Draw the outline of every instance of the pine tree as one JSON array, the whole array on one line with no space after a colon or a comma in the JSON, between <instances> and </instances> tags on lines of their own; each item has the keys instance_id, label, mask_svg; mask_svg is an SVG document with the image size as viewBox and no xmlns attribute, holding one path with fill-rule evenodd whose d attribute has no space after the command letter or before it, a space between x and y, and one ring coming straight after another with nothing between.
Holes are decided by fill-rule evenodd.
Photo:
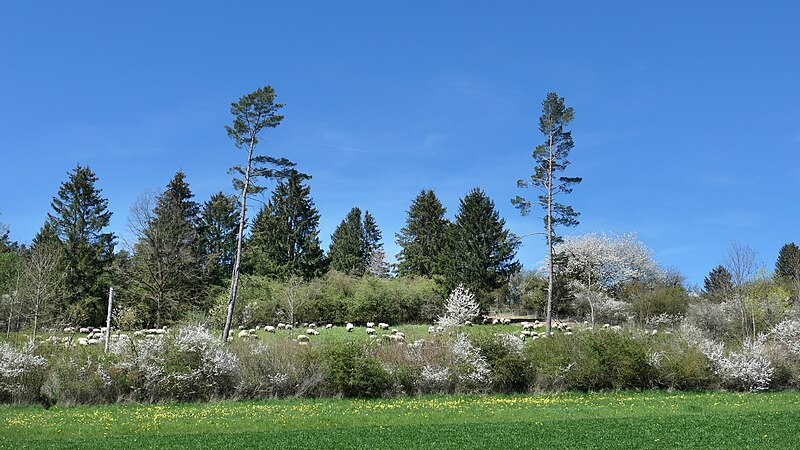
<instances>
[{"instance_id":1,"label":"pine tree","mask_svg":"<svg viewBox=\"0 0 800 450\"><path fill-rule=\"evenodd\" d=\"M373 216L367 211L365 211L363 222L363 248L362 252L364 256L365 263L365 268L368 266L374 253L380 250L381 252L383 247L381 242L382 235Z\"/></svg>"},{"instance_id":2,"label":"pine tree","mask_svg":"<svg viewBox=\"0 0 800 450\"><path fill-rule=\"evenodd\" d=\"M206 257L210 283L217 285L222 285L230 275L236 250L236 232L238 224L237 201L235 197L225 195L219 191L204 203L199 220L199 227L202 252Z\"/></svg>"},{"instance_id":3,"label":"pine tree","mask_svg":"<svg viewBox=\"0 0 800 450\"><path fill-rule=\"evenodd\" d=\"M204 297L205 290L203 264L203 259L199 252L198 233L196 226L199 210L197 203L191 200L194 196L190 189L183 172L178 172L169 183L166 190L156 198L154 207L150 213L147 205L140 205L133 215L138 217L135 222L144 226L135 230L139 238L134 248L133 265L134 280L140 291L153 325L158 326L177 319L184 313L194 308L199 308Z\"/></svg>"},{"instance_id":4,"label":"pine tree","mask_svg":"<svg viewBox=\"0 0 800 450\"><path fill-rule=\"evenodd\" d=\"M294 276L309 279L322 275L325 264L324 256L320 244L318 227L320 216L310 196L310 187L302 182L310 177L292 170L288 177L277 185L269 202L260 210L253 223L251 234L248 244L248 264L256 274L273 276L284 279Z\"/></svg>"},{"instance_id":5,"label":"pine tree","mask_svg":"<svg viewBox=\"0 0 800 450\"><path fill-rule=\"evenodd\" d=\"M583 181L578 177L565 177L557 175L566 169L570 163L567 159L574 145L570 131L564 130L574 118L573 108L566 106L563 98L554 93L549 93L543 103L542 114L539 120L539 127L546 141L535 148L532 157L537 163L529 180L518 180L517 185L522 188L532 187L539 188L540 194L535 202L518 196L512 199L512 204L519 209L522 215L529 214L531 206L536 203L545 210L544 220L548 254L548 289L546 319L546 334L550 335L555 276L556 256L552 248L560 240L554 231L556 226L574 226L578 224L578 214L571 206L560 203L556 200L559 196L572 193L572 186Z\"/></svg>"},{"instance_id":6,"label":"pine tree","mask_svg":"<svg viewBox=\"0 0 800 450\"><path fill-rule=\"evenodd\" d=\"M397 235L397 243L402 249L398 256L398 275L414 276L431 276L441 272L441 255L446 243L448 222L445 218L446 210L432 190L422 190L414 200L407 214L406 224Z\"/></svg>"},{"instance_id":7,"label":"pine tree","mask_svg":"<svg viewBox=\"0 0 800 450\"><path fill-rule=\"evenodd\" d=\"M795 243L791 242L781 247L776 263L775 272L776 278L787 285L791 289L795 302L800 301L800 249Z\"/></svg>"},{"instance_id":8,"label":"pine tree","mask_svg":"<svg viewBox=\"0 0 800 450\"><path fill-rule=\"evenodd\" d=\"M69 175L68 181L62 183L57 195L51 202L53 213L48 215L48 220L63 244L66 270L64 283L65 295L66 319L73 323L101 323L106 314L106 298L108 287L108 269L113 259L114 235L103 230L109 225L112 213L107 210L107 200L101 197L101 190L96 187L97 177L89 168L78 165Z\"/></svg>"},{"instance_id":9,"label":"pine tree","mask_svg":"<svg viewBox=\"0 0 800 450\"><path fill-rule=\"evenodd\" d=\"M331 242L329 250L329 256L331 268L341 272L348 273L360 276L364 274L367 266L367 260L364 251L365 247L364 240L364 227L362 223L361 212L360 208L354 207L336 229L331 237Z\"/></svg>"},{"instance_id":10,"label":"pine tree","mask_svg":"<svg viewBox=\"0 0 800 450\"><path fill-rule=\"evenodd\" d=\"M514 260L519 242L505 227L505 220L501 219L492 200L481 190L476 188L468 193L461 201L459 210L454 224L450 227L447 252L445 258L446 287L451 290L461 283L474 293L484 311L487 309L492 292L502 287L513 273L519 270L520 264Z\"/></svg>"},{"instance_id":11,"label":"pine tree","mask_svg":"<svg viewBox=\"0 0 800 450\"><path fill-rule=\"evenodd\" d=\"M706 293L713 298L720 300L726 295L730 293L733 287L732 276L730 272L723 266L719 265L710 272L708 276L704 280L704 288Z\"/></svg>"}]
</instances>

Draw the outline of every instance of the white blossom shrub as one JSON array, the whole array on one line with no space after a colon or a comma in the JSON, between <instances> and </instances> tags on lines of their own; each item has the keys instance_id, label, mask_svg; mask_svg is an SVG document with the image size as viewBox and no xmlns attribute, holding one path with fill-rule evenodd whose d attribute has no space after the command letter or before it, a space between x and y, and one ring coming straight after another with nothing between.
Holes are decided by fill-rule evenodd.
<instances>
[{"instance_id":1,"label":"white blossom shrub","mask_svg":"<svg viewBox=\"0 0 800 450\"><path fill-rule=\"evenodd\" d=\"M451 350L455 358L455 363L459 369L456 374L459 380L473 390L480 391L488 387L491 377L491 369L485 357L480 354L480 349L474 347L465 334L458 334L456 338L451 345Z\"/></svg>"},{"instance_id":2,"label":"white blossom shrub","mask_svg":"<svg viewBox=\"0 0 800 450\"><path fill-rule=\"evenodd\" d=\"M419 376L419 384L418 388L421 392L428 393L443 394L451 392L453 384L452 381L453 376L450 370L446 367L434 364L425 364Z\"/></svg>"},{"instance_id":3,"label":"white blossom shrub","mask_svg":"<svg viewBox=\"0 0 800 450\"><path fill-rule=\"evenodd\" d=\"M705 337L698 328L689 325L683 327L683 333L686 340L696 346L709 360L714 372L720 379L722 385L732 390L762 391L768 389L774 370L767 347L767 335L761 334L755 339L746 338L739 351L730 350L726 349L724 343Z\"/></svg>"},{"instance_id":4,"label":"white blossom shrub","mask_svg":"<svg viewBox=\"0 0 800 450\"><path fill-rule=\"evenodd\" d=\"M241 342L232 348L237 355L239 363L239 381L236 389L237 395L242 398L271 398L298 397L317 394L317 390L325 377L319 363L311 357L313 351L307 346L302 346L293 340L287 340L268 343L260 342L253 343Z\"/></svg>"},{"instance_id":5,"label":"white blossom shrub","mask_svg":"<svg viewBox=\"0 0 800 450\"><path fill-rule=\"evenodd\" d=\"M445 305L446 310L444 315L438 318L437 323L444 327L451 327L461 325L479 315L480 311L480 307L476 300L474 295L467 288L460 284L451 293L447 299Z\"/></svg>"},{"instance_id":6,"label":"white blossom shrub","mask_svg":"<svg viewBox=\"0 0 800 450\"><path fill-rule=\"evenodd\" d=\"M42 380L42 375L47 365L47 361L41 356L33 354L33 347L27 346L19 350L6 343L0 343L0 400L20 402L35 399L38 395Z\"/></svg>"},{"instance_id":7,"label":"white blossom shrub","mask_svg":"<svg viewBox=\"0 0 800 450\"><path fill-rule=\"evenodd\" d=\"M792 319L788 320L785 320L773 327L769 334L772 339L779 345L783 347L793 358L800 358L800 320Z\"/></svg>"}]
</instances>

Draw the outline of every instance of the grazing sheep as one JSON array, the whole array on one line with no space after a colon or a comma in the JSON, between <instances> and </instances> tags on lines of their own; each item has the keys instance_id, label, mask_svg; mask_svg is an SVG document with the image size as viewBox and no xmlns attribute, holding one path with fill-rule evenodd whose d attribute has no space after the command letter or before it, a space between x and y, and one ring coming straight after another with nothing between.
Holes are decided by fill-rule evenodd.
<instances>
[{"instance_id":1,"label":"grazing sheep","mask_svg":"<svg viewBox=\"0 0 800 450\"><path fill-rule=\"evenodd\" d=\"M271 333L275 333L276 329L274 326L265 326L264 329L266 332Z\"/></svg>"},{"instance_id":2,"label":"grazing sheep","mask_svg":"<svg viewBox=\"0 0 800 450\"><path fill-rule=\"evenodd\" d=\"M286 328L286 324L284 323L278 323L277 325L277 329L284 329Z\"/></svg>"},{"instance_id":3,"label":"grazing sheep","mask_svg":"<svg viewBox=\"0 0 800 450\"><path fill-rule=\"evenodd\" d=\"M435 327L433 326L429 326L428 329L428 333L431 334L435 332Z\"/></svg>"},{"instance_id":4,"label":"grazing sheep","mask_svg":"<svg viewBox=\"0 0 800 450\"><path fill-rule=\"evenodd\" d=\"M367 322L366 325L367 328L373 328L375 327L375 323L373 322Z\"/></svg>"},{"instance_id":5,"label":"grazing sheep","mask_svg":"<svg viewBox=\"0 0 800 450\"><path fill-rule=\"evenodd\" d=\"M325 329L331 329L333 328L333 324L328 323L328 324L325 325Z\"/></svg>"},{"instance_id":6,"label":"grazing sheep","mask_svg":"<svg viewBox=\"0 0 800 450\"><path fill-rule=\"evenodd\" d=\"M88 339L87 342L90 345L92 345L100 343L100 340L98 339Z\"/></svg>"},{"instance_id":7,"label":"grazing sheep","mask_svg":"<svg viewBox=\"0 0 800 450\"><path fill-rule=\"evenodd\" d=\"M293 328L294 327L290 324L287 324L285 327L286 330L292 330Z\"/></svg>"},{"instance_id":8,"label":"grazing sheep","mask_svg":"<svg viewBox=\"0 0 800 450\"><path fill-rule=\"evenodd\" d=\"M306 331L306 334L309 335L315 335L313 336L319 335L319 331L316 331L318 330L312 328L308 328Z\"/></svg>"},{"instance_id":9,"label":"grazing sheep","mask_svg":"<svg viewBox=\"0 0 800 450\"><path fill-rule=\"evenodd\" d=\"M308 329L309 328L313 329L317 327L317 324L315 323L309 323L308 325Z\"/></svg>"},{"instance_id":10,"label":"grazing sheep","mask_svg":"<svg viewBox=\"0 0 800 450\"><path fill-rule=\"evenodd\" d=\"M238 330L240 330L240 331L244 329L244 326L240 325L239 327L238 325Z\"/></svg>"},{"instance_id":11,"label":"grazing sheep","mask_svg":"<svg viewBox=\"0 0 800 450\"><path fill-rule=\"evenodd\" d=\"M257 333L257 329L252 328L252 329L247 330L249 331L249 334L253 335Z\"/></svg>"},{"instance_id":12,"label":"grazing sheep","mask_svg":"<svg viewBox=\"0 0 800 450\"><path fill-rule=\"evenodd\" d=\"M499 320L495 318L496 319L492 319L491 324L493 325L497 325L499 322Z\"/></svg>"},{"instance_id":13,"label":"grazing sheep","mask_svg":"<svg viewBox=\"0 0 800 450\"><path fill-rule=\"evenodd\" d=\"M444 332L444 328L441 326L437 326L436 328L436 332L438 333L442 333Z\"/></svg>"},{"instance_id":14,"label":"grazing sheep","mask_svg":"<svg viewBox=\"0 0 800 450\"><path fill-rule=\"evenodd\" d=\"M81 337L83 338L79 338L77 341L78 344L84 346L88 345L88 340L89 339Z\"/></svg>"},{"instance_id":15,"label":"grazing sheep","mask_svg":"<svg viewBox=\"0 0 800 450\"><path fill-rule=\"evenodd\" d=\"M89 329L85 327L83 327L79 329L79 332L82 334L87 334L89 333Z\"/></svg>"},{"instance_id":16,"label":"grazing sheep","mask_svg":"<svg viewBox=\"0 0 800 450\"><path fill-rule=\"evenodd\" d=\"M348 322L346 325L346 328L347 332L352 332L354 328L354 326L353 324Z\"/></svg>"},{"instance_id":17,"label":"grazing sheep","mask_svg":"<svg viewBox=\"0 0 800 450\"><path fill-rule=\"evenodd\" d=\"M521 323L523 331L524 330L529 330L534 328L534 324L531 323L526 321Z\"/></svg>"},{"instance_id":18,"label":"grazing sheep","mask_svg":"<svg viewBox=\"0 0 800 450\"><path fill-rule=\"evenodd\" d=\"M394 328L391 329L391 334L396 334L400 331L398 329Z\"/></svg>"},{"instance_id":19,"label":"grazing sheep","mask_svg":"<svg viewBox=\"0 0 800 450\"><path fill-rule=\"evenodd\" d=\"M376 330L375 329L371 327L367 327L365 330L368 335L374 335L376 334Z\"/></svg>"},{"instance_id":20,"label":"grazing sheep","mask_svg":"<svg viewBox=\"0 0 800 450\"><path fill-rule=\"evenodd\" d=\"M527 330L523 330L520 335L521 338L532 336L531 332Z\"/></svg>"},{"instance_id":21,"label":"grazing sheep","mask_svg":"<svg viewBox=\"0 0 800 450\"><path fill-rule=\"evenodd\" d=\"M482 317L482 324L484 324L484 325L488 323L488 318L484 317L483 319Z\"/></svg>"},{"instance_id":22,"label":"grazing sheep","mask_svg":"<svg viewBox=\"0 0 800 450\"><path fill-rule=\"evenodd\" d=\"M382 330L385 330L389 328L389 325L386 323L381 322L381 323L378 324L378 328Z\"/></svg>"},{"instance_id":23,"label":"grazing sheep","mask_svg":"<svg viewBox=\"0 0 800 450\"><path fill-rule=\"evenodd\" d=\"M405 337L405 333L401 332L397 332L395 335L403 339L404 341Z\"/></svg>"},{"instance_id":24,"label":"grazing sheep","mask_svg":"<svg viewBox=\"0 0 800 450\"><path fill-rule=\"evenodd\" d=\"M308 342L310 337L304 334L301 334L296 337L297 341L302 343L303 342Z\"/></svg>"},{"instance_id":25,"label":"grazing sheep","mask_svg":"<svg viewBox=\"0 0 800 450\"><path fill-rule=\"evenodd\" d=\"M243 338L243 337L247 337L249 336L249 332L246 330L240 330L238 334L238 337Z\"/></svg>"},{"instance_id":26,"label":"grazing sheep","mask_svg":"<svg viewBox=\"0 0 800 450\"><path fill-rule=\"evenodd\" d=\"M465 321L464 325L469 327L473 326L473 322L468 320L466 321Z\"/></svg>"},{"instance_id":27,"label":"grazing sheep","mask_svg":"<svg viewBox=\"0 0 800 450\"><path fill-rule=\"evenodd\" d=\"M606 323L602 325L602 329L609 329L610 327L611 326L607 323Z\"/></svg>"},{"instance_id":28,"label":"grazing sheep","mask_svg":"<svg viewBox=\"0 0 800 450\"><path fill-rule=\"evenodd\" d=\"M573 333L572 331L565 331L563 334L567 336L570 335L574 334Z\"/></svg>"}]
</instances>

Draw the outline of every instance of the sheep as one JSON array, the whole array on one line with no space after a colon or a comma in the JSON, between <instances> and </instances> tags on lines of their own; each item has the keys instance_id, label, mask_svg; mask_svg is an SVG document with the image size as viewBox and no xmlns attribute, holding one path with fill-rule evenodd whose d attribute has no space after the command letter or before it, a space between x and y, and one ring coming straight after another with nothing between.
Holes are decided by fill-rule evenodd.
<instances>
[{"instance_id":1,"label":"sheep","mask_svg":"<svg viewBox=\"0 0 800 450\"><path fill-rule=\"evenodd\" d=\"M464 325L469 327L473 326L473 322L468 320L466 321L465 321Z\"/></svg>"},{"instance_id":2,"label":"sheep","mask_svg":"<svg viewBox=\"0 0 800 450\"><path fill-rule=\"evenodd\" d=\"M496 319L492 319L491 324L493 325L497 325L499 322L499 320L495 318Z\"/></svg>"},{"instance_id":3,"label":"sheep","mask_svg":"<svg viewBox=\"0 0 800 450\"><path fill-rule=\"evenodd\" d=\"M602 325L602 329L609 329L610 327L611 326L607 323L606 323Z\"/></svg>"},{"instance_id":4,"label":"sheep","mask_svg":"<svg viewBox=\"0 0 800 450\"><path fill-rule=\"evenodd\" d=\"M571 331L565 331L563 334L566 336L572 335L574 333Z\"/></svg>"},{"instance_id":5,"label":"sheep","mask_svg":"<svg viewBox=\"0 0 800 450\"><path fill-rule=\"evenodd\" d=\"M327 324L326 324L324 328L327 329L331 329L333 328L333 324L329 323Z\"/></svg>"},{"instance_id":6,"label":"sheep","mask_svg":"<svg viewBox=\"0 0 800 450\"><path fill-rule=\"evenodd\" d=\"M238 325L238 330L244 330L244 326L240 325L239 327Z\"/></svg>"},{"instance_id":7,"label":"sheep","mask_svg":"<svg viewBox=\"0 0 800 450\"><path fill-rule=\"evenodd\" d=\"M286 330L292 330L293 328L294 327L290 324L287 324L285 327Z\"/></svg>"},{"instance_id":8,"label":"sheep","mask_svg":"<svg viewBox=\"0 0 800 450\"><path fill-rule=\"evenodd\" d=\"M376 330L375 329L371 327L367 327L365 330L368 335L374 335L376 334Z\"/></svg>"},{"instance_id":9,"label":"sheep","mask_svg":"<svg viewBox=\"0 0 800 450\"><path fill-rule=\"evenodd\" d=\"M79 330L80 333L83 334L87 334L89 333L89 329L85 327L81 327Z\"/></svg>"},{"instance_id":10,"label":"sheep","mask_svg":"<svg viewBox=\"0 0 800 450\"><path fill-rule=\"evenodd\" d=\"M523 330L520 335L521 338L532 336L531 332L527 330Z\"/></svg>"},{"instance_id":11,"label":"sheep","mask_svg":"<svg viewBox=\"0 0 800 450\"><path fill-rule=\"evenodd\" d=\"M274 326L265 326L264 329L266 332L271 333L275 333L276 329Z\"/></svg>"},{"instance_id":12,"label":"sheep","mask_svg":"<svg viewBox=\"0 0 800 450\"><path fill-rule=\"evenodd\" d=\"M521 323L523 331L524 330L529 330L534 328L534 324L526 321Z\"/></svg>"},{"instance_id":13,"label":"sheep","mask_svg":"<svg viewBox=\"0 0 800 450\"><path fill-rule=\"evenodd\" d=\"M90 345L92 345L100 343L100 340L98 339L88 339L87 342Z\"/></svg>"},{"instance_id":14,"label":"sheep","mask_svg":"<svg viewBox=\"0 0 800 450\"><path fill-rule=\"evenodd\" d=\"M281 322L277 324L277 329L284 329L286 328L286 324Z\"/></svg>"},{"instance_id":15,"label":"sheep","mask_svg":"<svg viewBox=\"0 0 800 450\"><path fill-rule=\"evenodd\" d=\"M308 326L308 328L313 329L317 327L317 324L315 323L309 323Z\"/></svg>"},{"instance_id":16,"label":"sheep","mask_svg":"<svg viewBox=\"0 0 800 450\"><path fill-rule=\"evenodd\" d=\"M510 322L512 322L510 318L505 318L507 319L502 319L502 323L507 325L512 323Z\"/></svg>"},{"instance_id":17,"label":"sheep","mask_svg":"<svg viewBox=\"0 0 800 450\"><path fill-rule=\"evenodd\" d=\"M366 325L367 328L373 328L375 327L375 323L373 322L367 322Z\"/></svg>"},{"instance_id":18,"label":"sheep","mask_svg":"<svg viewBox=\"0 0 800 450\"><path fill-rule=\"evenodd\" d=\"M436 328L436 332L438 333L442 333L444 332L444 328L441 326L437 326Z\"/></svg>"},{"instance_id":19,"label":"sheep","mask_svg":"<svg viewBox=\"0 0 800 450\"><path fill-rule=\"evenodd\" d=\"M138 330L134 331L134 336L137 337L141 336L143 335L143 331L141 330Z\"/></svg>"},{"instance_id":20,"label":"sheep","mask_svg":"<svg viewBox=\"0 0 800 450\"><path fill-rule=\"evenodd\" d=\"M80 337L77 341L78 344L84 346L88 345L88 339L83 337L81 339Z\"/></svg>"},{"instance_id":21,"label":"sheep","mask_svg":"<svg viewBox=\"0 0 800 450\"><path fill-rule=\"evenodd\" d=\"M257 329L252 328L248 330L251 335L257 334Z\"/></svg>"},{"instance_id":22,"label":"sheep","mask_svg":"<svg viewBox=\"0 0 800 450\"><path fill-rule=\"evenodd\" d=\"M394 328L391 329L391 334L396 334L400 331L398 329Z\"/></svg>"},{"instance_id":23,"label":"sheep","mask_svg":"<svg viewBox=\"0 0 800 450\"><path fill-rule=\"evenodd\" d=\"M308 336L304 334L301 334L296 337L297 341L301 343L310 341L309 340L309 336Z\"/></svg>"},{"instance_id":24,"label":"sheep","mask_svg":"<svg viewBox=\"0 0 800 450\"><path fill-rule=\"evenodd\" d=\"M354 325L352 323L348 322L345 327L347 331L348 332L352 332L354 328Z\"/></svg>"},{"instance_id":25,"label":"sheep","mask_svg":"<svg viewBox=\"0 0 800 450\"><path fill-rule=\"evenodd\" d=\"M404 342L405 339L404 336L396 335L391 335L387 334L385 335L381 335L384 340L393 342L400 343Z\"/></svg>"},{"instance_id":26,"label":"sheep","mask_svg":"<svg viewBox=\"0 0 800 450\"><path fill-rule=\"evenodd\" d=\"M381 322L381 323L378 324L378 328L382 330L385 330L389 328L389 325L386 323Z\"/></svg>"},{"instance_id":27,"label":"sheep","mask_svg":"<svg viewBox=\"0 0 800 450\"><path fill-rule=\"evenodd\" d=\"M249 336L249 332L247 330L243 330L243 329L238 332L238 337L243 338L243 337L247 337Z\"/></svg>"},{"instance_id":28,"label":"sheep","mask_svg":"<svg viewBox=\"0 0 800 450\"><path fill-rule=\"evenodd\" d=\"M429 334L433 334L435 331L435 327L433 326L429 326L428 328L428 332Z\"/></svg>"},{"instance_id":29,"label":"sheep","mask_svg":"<svg viewBox=\"0 0 800 450\"><path fill-rule=\"evenodd\" d=\"M309 335L315 335L313 336L319 335L319 331L316 331L318 330L312 328L308 328L306 331L306 334Z\"/></svg>"}]
</instances>

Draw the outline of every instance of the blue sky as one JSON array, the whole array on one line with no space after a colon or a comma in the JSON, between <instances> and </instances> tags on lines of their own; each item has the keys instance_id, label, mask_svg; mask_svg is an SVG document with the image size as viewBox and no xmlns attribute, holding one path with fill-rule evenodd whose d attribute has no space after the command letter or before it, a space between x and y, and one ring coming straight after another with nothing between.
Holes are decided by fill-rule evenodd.
<instances>
[{"instance_id":1,"label":"blue sky","mask_svg":"<svg viewBox=\"0 0 800 450\"><path fill-rule=\"evenodd\" d=\"M722 260L731 238L751 245L770 271L781 244L800 241L800 59L798 55L800 5L794 2L262 2L22 2L0 1L0 148L4 169L0 178L0 221L10 225L14 239L28 243L44 220L52 197L75 164L87 164L95 171L113 212L112 230L124 238L131 204L143 192L161 189L178 169L184 170L199 202L218 190L232 191L226 169L245 158L226 136L223 126L230 122L229 105L240 96L268 83L276 88L286 119L264 137L260 152L290 158L312 177L312 194L321 213L321 235L326 247L334 228L353 205L372 211L381 227L388 254L398 253L393 236L401 228L410 202L422 188L433 188L453 216L461 196L479 186L493 198L511 230L519 235L541 229L538 217L520 217L509 201L519 193L514 182L532 173L531 151L542 139L537 130L542 98L556 90L576 110L571 174L585 179L565 201L581 212L581 225L568 233L637 231L664 266L677 268L695 285ZM546 250L540 237L529 237L517 255L526 267L534 267Z\"/></svg>"}]
</instances>

